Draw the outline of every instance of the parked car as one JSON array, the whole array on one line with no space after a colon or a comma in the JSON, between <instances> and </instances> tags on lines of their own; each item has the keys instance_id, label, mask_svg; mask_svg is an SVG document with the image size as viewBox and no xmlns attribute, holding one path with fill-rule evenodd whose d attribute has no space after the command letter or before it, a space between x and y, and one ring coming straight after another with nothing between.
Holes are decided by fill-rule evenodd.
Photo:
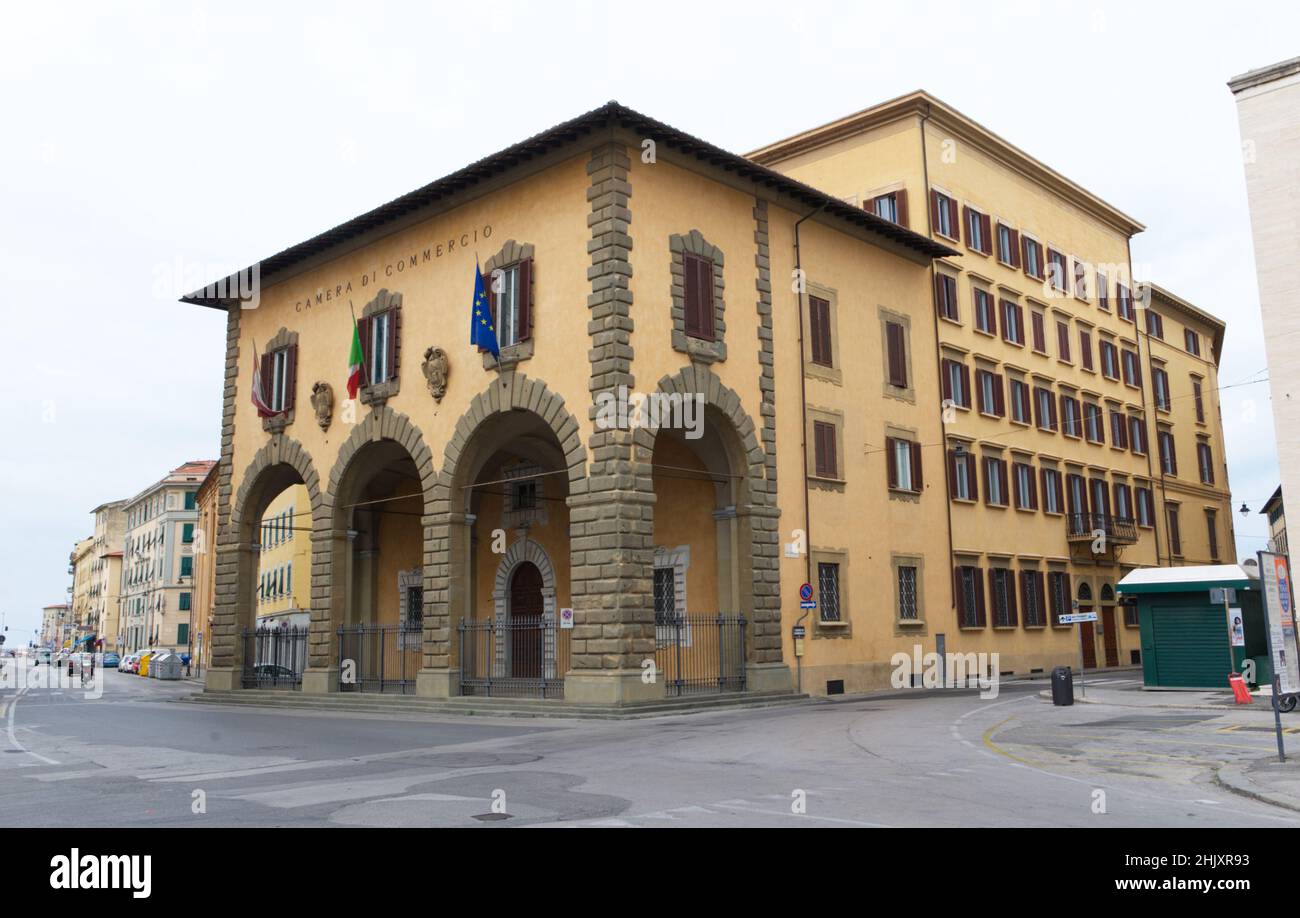
<instances>
[{"instance_id":1,"label":"parked car","mask_svg":"<svg viewBox=\"0 0 1300 918\"><path fill-rule=\"evenodd\" d=\"M39 665L43 663L47 665L52 665L52 652L47 649L40 649L33 652L34 660L34 665Z\"/></svg>"},{"instance_id":2,"label":"parked car","mask_svg":"<svg viewBox=\"0 0 1300 918\"><path fill-rule=\"evenodd\" d=\"M118 654L114 652L108 652L103 656L102 667L107 668L111 667L116 668L120 665L120 658Z\"/></svg>"},{"instance_id":3,"label":"parked car","mask_svg":"<svg viewBox=\"0 0 1300 918\"><path fill-rule=\"evenodd\" d=\"M124 672L131 673L135 672L139 657L139 653L131 653L123 657L118 667L119 671Z\"/></svg>"}]
</instances>

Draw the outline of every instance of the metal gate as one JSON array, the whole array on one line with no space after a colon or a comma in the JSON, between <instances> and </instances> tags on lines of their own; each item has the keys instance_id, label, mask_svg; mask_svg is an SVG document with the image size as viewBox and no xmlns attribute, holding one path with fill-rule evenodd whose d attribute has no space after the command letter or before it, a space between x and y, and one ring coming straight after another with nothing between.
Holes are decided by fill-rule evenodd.
<instances>
[{"instance_id":1,"label":"metal gate","mask_svg":"<svg viewBox=\"0 0 1300 918\"><path fill-rule=\"evenodd\" d=\"M664 681L666 693L671 697L696 694L744 691L746 687L745 646L746 619L742 616L662 616L656 621L656 646L655 663L658 677Z\"/></svg>"},{"instance_id":2,"label":"metal gate","mask_svg":"<svg viewBox=\"0 0 1300 918\"><path fill-rule=\"evenodd\" d=\"M343 626L338 629L339 645L339 691L414 694L416 690L416 675L421 667L423 639L421 627L392 624Z\"/></svg>"},{"instance_id":3,"label":"metal gate","mask_svg":"<svg viewBox=\"0 0 1300 918\"><path fill-rule=\"evenodd\" d=\"M459 626L460 694L467 695L509 697L564 698L564 677L570 666L569 640L570 630L557 627L556 621L535 617L500 623L494 620L462 621Z\"/></svg>"},{"instance_id":4,"label":"metal gate","mask_svg":"<svg viewBox=\"0 0 1300 918\"><path fill-rule=\"evenodd\" d=\"M242 688L282 688L296 690L301 689L302 676L307 664L308 639L309 629L290 627L243 629L243 664L241 682Z\"/></svg>"}]
</instances>

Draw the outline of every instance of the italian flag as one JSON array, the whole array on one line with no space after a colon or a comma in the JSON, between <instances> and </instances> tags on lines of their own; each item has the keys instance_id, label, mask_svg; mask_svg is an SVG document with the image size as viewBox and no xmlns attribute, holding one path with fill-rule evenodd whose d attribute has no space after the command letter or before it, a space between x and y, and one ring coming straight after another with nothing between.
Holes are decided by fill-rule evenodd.
<instances>
[{"instance_id":1,"label":"italian flag","mask_svg":"<svg viewBox=\"0 0 1300 918\"><path fill-rule=\"evenodd\" d=\"M362 379L363 356L358 327L354 320L354 326L349 359L349 374L347 382L347 388L350 399L355 399Z\"/></svg>"}]
</instances>

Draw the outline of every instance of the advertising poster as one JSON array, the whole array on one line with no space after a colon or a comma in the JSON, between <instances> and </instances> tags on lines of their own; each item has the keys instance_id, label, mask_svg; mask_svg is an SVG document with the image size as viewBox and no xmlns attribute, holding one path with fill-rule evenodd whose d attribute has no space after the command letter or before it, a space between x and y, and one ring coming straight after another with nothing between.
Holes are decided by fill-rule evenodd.
<instances>
[{"instance_id":1,"label":"advertising poster","mask_svg":"<svg viewBox=\"0 0 1300 918\"><path fill-rule=\"evenodd\" d=\"M1297 649L1293 594L1286 556L1260 551L1259 564L1263 588L1273 668L1279 679L1281 694L1300 693L1300 661Z\"/></svg>"}]
</instances>

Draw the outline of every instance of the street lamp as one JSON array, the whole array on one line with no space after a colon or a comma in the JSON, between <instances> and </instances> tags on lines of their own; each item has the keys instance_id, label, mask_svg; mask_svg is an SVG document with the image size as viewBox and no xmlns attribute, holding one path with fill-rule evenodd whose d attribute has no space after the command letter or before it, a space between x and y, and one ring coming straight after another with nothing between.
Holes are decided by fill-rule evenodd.
<instances>
[{"instance_id":1,"label":"street lamp","mask_svg":"<svg viewBox=\"0 0 1300 918\"><path fill-rule=\"evenodd\" d=\"M1250 509L1244 501L1243 502L1239 510L1244 519L1250 515Z\"/></svg>"}]
</instances>

